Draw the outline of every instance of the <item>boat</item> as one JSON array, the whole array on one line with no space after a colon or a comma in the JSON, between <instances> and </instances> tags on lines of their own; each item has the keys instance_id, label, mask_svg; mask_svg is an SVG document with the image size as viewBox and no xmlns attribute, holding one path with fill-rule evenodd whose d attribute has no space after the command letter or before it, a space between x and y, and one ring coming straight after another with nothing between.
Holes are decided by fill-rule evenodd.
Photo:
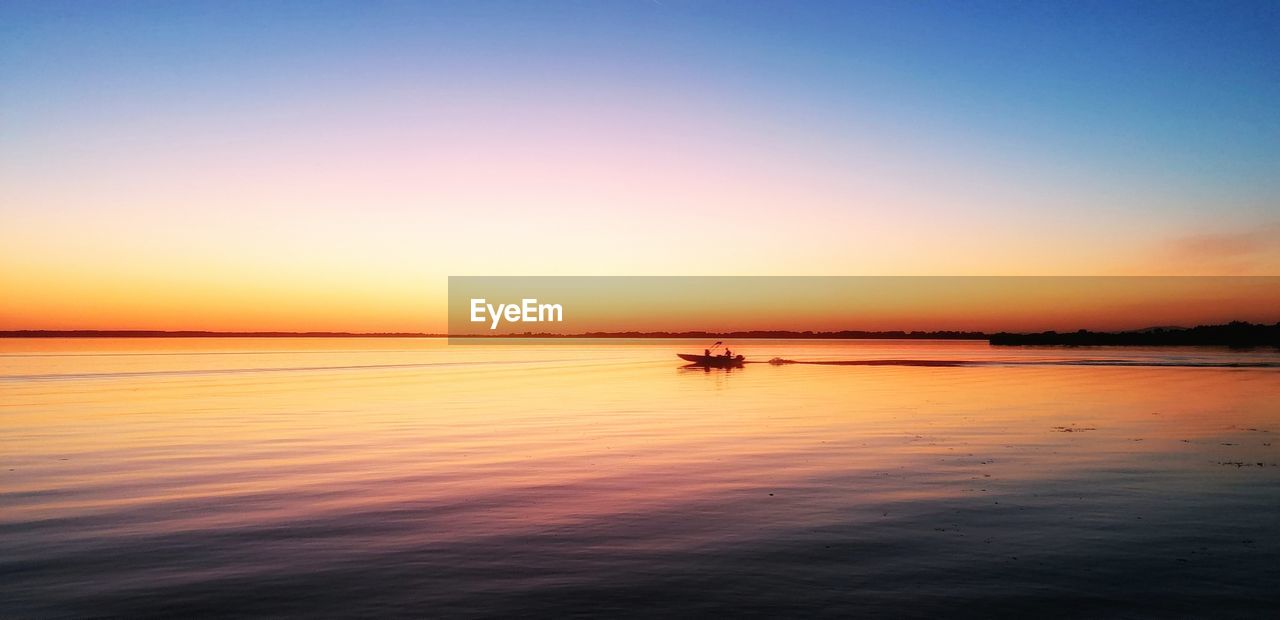
<instances>
[{"instance_id":1,"label":"boat","mask_svg":"<svg viewBox=\"0 0 1280 620\"><path fill-rule=\"evenodd\" d=\"M710 355L677 354L677 357L698 366L722 368L726 368L741 367L745 362L744 356L740 355L730 357L726 356Z\"/></svg>"}]
</instances>

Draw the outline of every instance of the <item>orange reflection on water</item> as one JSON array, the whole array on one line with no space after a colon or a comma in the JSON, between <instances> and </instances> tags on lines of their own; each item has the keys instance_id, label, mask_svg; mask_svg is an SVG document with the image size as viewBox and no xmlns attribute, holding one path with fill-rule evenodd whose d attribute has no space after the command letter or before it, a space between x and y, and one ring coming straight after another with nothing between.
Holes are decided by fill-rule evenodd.
<instances>
[{"instance_id":1,"label":"orange reflection on water","mask_svg":"<svg viewBox=\"0 0 1280 620\"><path fill-rule=\"evenodd\" d=\"M1280 479L1272 438L1280 431L1280 356L1275 351L999 349L975 342L746 341L733 346L752 360L932 360L968 363L954 367L749 364L733 371L683 369L673 355L704 343L669 341L449 346L438 340L380 340L6 341L0 359L0 449L3 461L0 561L14 577L0 593L54 613L67 600L186 600L227 590L239 602L254 584L291 583L312 593L334 587L324 576L344 565L356 571L343 579L371 594L370 605L467 605L534 587L609 588L659 575L761 575L792 575L817 589L750 588L731 595L828 596L853 577L886 580L875 587L892 601L919 595L900 586L924 583L945 590L952 576L984 571L1035 589L1038 575L1007 564L1020 557L1049 566L1099 565L1107 584L1135 571L1157 575L1194 538L1198 548L1237 560L1242 539L1262 558L1280 548L1267 512ZM1246 560L1198 567L1183 590L1227 579L1240 588L1266 577ZM1250 368L1204 367L1221 361L1261 364ZM1144 366L1081 366L1119 360Z\"/></svg>"},{"instance_id":2,"label":"orange reflection on water","mask_svg":"<svg viewBox=\"0 0 1280 620\"><path fill-rule=\"evenodd\" d=\"M10 467L9 492L34 495L10 508L6 521L77 513L105 514L142 507L163 517L147 527L177 529L241 523L282 523L317 515L398 510L399 506L449 505L451 535L548 527L690 504L739 505L743 494L788 494L790 511L800 496L810 512L849 501L884 502L990 493L1162 454L1254 462L1275 457L1262 445L1221 446L1219 439L1274 423L1277 373L1269 369L1000 366L943 368L750 365L734 372L684 372L669 360L672 344L559 347L447 347L436 341L90 341L92 351L66 352L67 342L43 341L30 346L63 351L61 357L41 357L30 351L5 358L5 374L38 378L5 382L3 440ZM874 344L919 354L983 359L997 354L979 343ZM779 342L754 346L789 350L789 357L833 355L840 345ZM193 502L219 508L190 514L165 509ZM867 354L855 345L844 345L847 357Z\"/></svg>"}]
</instances>

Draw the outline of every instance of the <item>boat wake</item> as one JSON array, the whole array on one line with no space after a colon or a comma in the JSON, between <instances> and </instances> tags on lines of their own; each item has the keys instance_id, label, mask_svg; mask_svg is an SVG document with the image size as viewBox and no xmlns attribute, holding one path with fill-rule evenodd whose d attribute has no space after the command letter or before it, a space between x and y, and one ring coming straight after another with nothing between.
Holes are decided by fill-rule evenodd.
<instances>
[{"instance_id":1,"label":"boat wake","mask_svg":"<svg viewBox=\"0 0 1280 620\"><path fill-rule=\"evenodd\" d=\"M905 359L820 360L812 361L792 360L776 357L766 363L773 365L791 365L874 366L939 367L1010 367L1033 366L1104 366L1127 367L1175 367L1198 368L1280 368L1280 362L1262 361L1219 362L1095 359L1067 360L1001 361Z\"/></svg>"}]
</instances>

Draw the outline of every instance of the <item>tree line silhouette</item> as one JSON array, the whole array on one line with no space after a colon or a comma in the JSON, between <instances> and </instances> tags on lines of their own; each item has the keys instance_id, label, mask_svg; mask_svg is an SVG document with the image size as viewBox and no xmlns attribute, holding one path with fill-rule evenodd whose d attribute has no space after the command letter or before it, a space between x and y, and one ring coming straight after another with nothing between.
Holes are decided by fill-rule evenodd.
<instances>
[{"instance_id":1,"label":"tree line silhouette","mask_svg":"<svg viewBox=\"0 0 1280 620\"><path fill-rule=\"evenodd\" d=\"M1115 332L1096 332L1084 330L1060 333L1055 331L1025 334L1000 332L989 337L990 344L999 346L1020 345L1109 346L1217 346L1240 347L1280 346L1280 322L1272 325L1233 321L1225 324L1215 325L1203 325L1190 328L1153 328L1142 330Z\"/></svg>"}]
</instances>

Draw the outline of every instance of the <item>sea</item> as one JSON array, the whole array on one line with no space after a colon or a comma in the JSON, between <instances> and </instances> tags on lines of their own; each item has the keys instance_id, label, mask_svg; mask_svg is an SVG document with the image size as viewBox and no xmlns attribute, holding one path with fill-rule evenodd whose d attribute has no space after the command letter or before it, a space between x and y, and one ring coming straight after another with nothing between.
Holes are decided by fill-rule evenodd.
<instances>
[{"instance_id":1,"label":"sea","mask_svg":"<svg viewBox=\"0 0 1280 620\"><path fill-rule=\"evenodd\" d=\"M674 353L700 352L711 343L691 340L492 340L459 344L432 338L0 339L0 617L775 617L1275 617L1280 601L1280 355L1276 349L992 347L984 341L882 340L744 340L727 344L749 362L733 369L687 367Z\"/></svg>"}]
</instances>

